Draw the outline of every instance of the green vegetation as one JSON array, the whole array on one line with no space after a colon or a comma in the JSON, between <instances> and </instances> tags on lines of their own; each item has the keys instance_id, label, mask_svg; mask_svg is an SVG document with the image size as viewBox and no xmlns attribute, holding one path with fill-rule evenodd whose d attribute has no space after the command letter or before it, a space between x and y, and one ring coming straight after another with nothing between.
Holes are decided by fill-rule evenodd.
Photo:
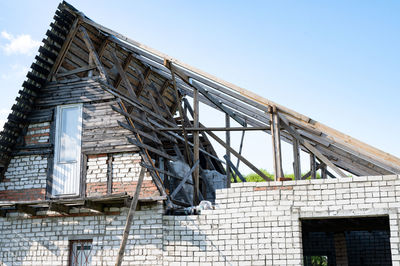
<instances>
[{"instance_id":1,"label":"green vegetation","mask_svg":"<svg viewBox=\"0 0 400 266\"><path fill-rule=\"evenodd\" d=\"M264 182L265 180L257 174L255 173L251 173L249 174L244 176L245 180L248 182ZM260 169L260 171L266 175L271 181L274 180L274 174L270 173L266 170L264 169ZM285 174L286 179L287 178L291 178L293 181L294 179L294 174ZM321 178L320 173L317 172L317 176L316 174L317 179L319 179ZM233 176L232 174L231 180L232 184L234 181ZM237 178L238 182L242 182L238 176ZM306 174L304 173L302 173L302 176ZM309 179L310 179L310 177L306 178Z\"/></svg>"},{"instance_id":2,"label":"green vegetation","mask_svg":"<svg viewBox=\"0 0 400 266\"><path fill-rule=\"evenodd\" d=\"M327 266L328 264L328 260L327 256L311 256L311 265L314 266Z\"/></svg>"}]
</instances>

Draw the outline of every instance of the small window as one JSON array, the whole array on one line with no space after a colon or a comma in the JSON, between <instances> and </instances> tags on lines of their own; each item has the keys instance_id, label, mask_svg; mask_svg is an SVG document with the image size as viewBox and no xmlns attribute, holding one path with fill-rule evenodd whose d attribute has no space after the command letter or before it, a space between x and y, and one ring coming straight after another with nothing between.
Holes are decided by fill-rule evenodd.
<instances>
[{"instance_id":1,"label":"small window","mask_svg":"<svg viewBox=\"0 0 400 266\"><path fill-rule=\"evenodd\" d=\"M70 107L60 108L60 126L59 139L60 143L59 148L60 148L58 162L61 163L75 163L79 155L78 150L79 152L80 141L81 135L79 125L81 122L79 121L80 115L80 108L76 106L72 106Z\"/></svg>"},{"instance_id":2,"label":"small window","mask_svg":"<svg viewBox=\"0 0 400 266\"><path fill-rule=\"evenodd\" d=\"M92 247L92 240L71 240L70 243L70 266L87 266L91 265L91 259L92 253L91 255Z\"/></svg>"}]
</instances>

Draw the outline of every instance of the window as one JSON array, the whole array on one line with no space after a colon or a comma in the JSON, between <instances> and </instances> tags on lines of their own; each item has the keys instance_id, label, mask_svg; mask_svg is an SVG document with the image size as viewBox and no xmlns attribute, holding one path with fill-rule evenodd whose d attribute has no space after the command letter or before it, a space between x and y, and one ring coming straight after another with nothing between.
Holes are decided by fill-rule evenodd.
<instances>
[{"instance_id":1,"label":"window","mask_svg":"<svg viewBox=\"0 0 400 266\"><path fill-rule=\"evenodd\" d=\"M54 165L53 171L52 194L55 196L74 196L79 195L80 179L81 138L82 132L82 104L77 105L70 105L58 106L57 110L55 142Z\"/></svg>"},{"instance_id":2,"label":"window","mask_svg":"<svg viewBox=\"0 0 400 266\"><path fill-rule=\"evenodd\" d=\"M91 265L91 259L92 253L91 255L92 247L92 240L71 240L70 243L70 258L69 265L72 266L87 266Z\"/></svg>"}]
</instances>

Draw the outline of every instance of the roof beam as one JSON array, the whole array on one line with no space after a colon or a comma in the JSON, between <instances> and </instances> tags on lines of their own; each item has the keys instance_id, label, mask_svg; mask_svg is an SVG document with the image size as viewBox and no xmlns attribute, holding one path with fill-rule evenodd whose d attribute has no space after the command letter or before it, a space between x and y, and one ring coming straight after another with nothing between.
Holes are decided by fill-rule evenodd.
<instances>
[{"instance_id":1,"label":"roof beam","mask_svg":"<svg viewBox=\"0 0 400 266\"><path fill-rule=\"evenodd\" d=\"M289 123L285 117L281 114L278 113L279 119L280 117L281 124L284 128L284 129L288 131L290 135L291 135L299 141L301 145L302 145L312 153L320 160L333 170L340 176L342 177L346 177L346 174L337 167L326 157L318 150L307 141L303 139L297 131L289 125Z\"/></svg>"}]
</instances>

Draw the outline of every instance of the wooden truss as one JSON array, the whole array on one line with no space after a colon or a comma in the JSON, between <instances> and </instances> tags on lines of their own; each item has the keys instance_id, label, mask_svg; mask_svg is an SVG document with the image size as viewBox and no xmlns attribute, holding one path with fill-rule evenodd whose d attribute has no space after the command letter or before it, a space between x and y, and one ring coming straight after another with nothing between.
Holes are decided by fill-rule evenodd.
<instances>
[{"instance_id":1,"label":"wooden truss","mask_svg":"<svg viewBox=\"0 0 400 266\"><path fill-rule=\"evenodd\" d=\"M167 196L169 204L176 204L186 206L197 204L207 191L201 172L206 169L215 170L230 177L232 172L238 179L244 179L238 170L240 161L268 181L270 179L241 154L245 131L258 130L272 135L275 180L283 178L281 141L293 144L293 171L296 179L314 178L320 169L322 178L333 177L346 177L345 171L354 175L400 174L400 159L387 154L291 110L229 83L189 66L98 24L64 2L62 7L76 17L62 49L64 53L58 57L49 79L58 81L87 78L97 81L103 89L117 98L118 106L112 106L113 110L123 115L127 121L119 121L119 125L131 131L134 137L129 138L129 142L139 147L144 161L142 165L149 170L154 181L163 196ZM226 123L220 127L207 128L200 123L199 102L225 113ZM168 169L167 162L176 160L184 161L192 170L177 176ZM310 171L301 177L300 150L310 154ZM230 144L230 131L243 131L240 148L237 152ZM227 150L223 159L218 158L210 143L210 137ZM193 199L184 194L184 199L174 198L179 192L184 193L183 184L193 185ZM226 137L224 141L212 132L225 131ZM230 127L230 120L237 122L241 127ZM174 190L171 186L172 180L177 180L179 184ZM236 167L231 158L235 156L237 160ZM193 98L192 105L185 96Z\"/></svg>"},{"instance_id":2,"label":"wooden truss","mask_svg":"<svg viewBox=\"0 0 400 266\"><path fill-rule=\"evenodd\" d=\"M203 170L213 170L230 177L232 172L239 179L243 178L238 170L241 162L265 179L270 180L260 170L242 155L243 142L246 131L256 130L272 135L275 179L283 178L281 140L293 145L293 171L296 179L315 178L318 170L323 178L332 177L344 177L346 172L356 176L373 175L400 174L400 159L372 147L309 118L248 91L192 67L130 39L91 20L64 1L59 7L59 13L44 47L39 50L41 54L33 66L34 71L28 75L29 82L25 83L19 102L1 134L0 147L4 152L0 161L0 170L4 172L12 152L11 146L16 144L14 140L23 129L24 120L34 101L27 94L37 95L41 86L47 82L68 82L79 80L86 80L97 83L105 91L115 97L117 104L112 105L113 110L124 116L126 121L119 121L120 126L132 132L132 137L127 140L139 148L143 159L142 165L149 170L154 181L162 196L168 197L168 204L175 204L185 206L196 204L204 197L207 191L206 181L201 178ZM225 124L218 127L206 127L201 123L199 108L201 102L223 113L226 117ZM184 161L192 171L178 175L167 168L170 161ZM300 151L307 152L310 156L310 171L301 177ZM241 145L237 151L230 143L230 131L242 131ZM219 158L210 143L210 139L214 140L226 150L226 156ZM184 183L193 187L193 198L186 195ZM215 135L215 131L226 131L224 140ZM170 185L177 181L180 188L178 192ZM238 127L229 126L232 120L238 123ZM191 104L186 96L193 99ZM175 198L179 193L183 198Z\"/></svg>"}]
</instances>

